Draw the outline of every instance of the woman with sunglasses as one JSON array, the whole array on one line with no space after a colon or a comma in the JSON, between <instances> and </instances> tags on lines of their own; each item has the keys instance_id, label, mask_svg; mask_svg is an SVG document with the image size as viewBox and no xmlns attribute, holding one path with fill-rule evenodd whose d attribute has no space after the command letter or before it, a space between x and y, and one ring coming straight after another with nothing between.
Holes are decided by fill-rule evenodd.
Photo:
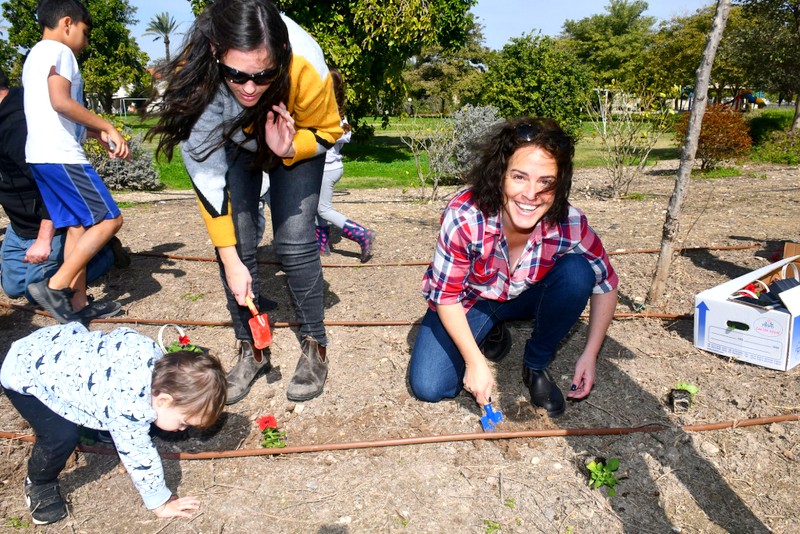
<instances>
[{"instance_id":1,"label":"woman with sunglasses","mask_svg":"<svg viewBox=\"0 0 800 534\"><path fill-rule=\"evenodd\" d=\"M534 406L544 408L552 418L563 414L565 407L564 395L548 371L559 344L579 318L588 301L590 305L587 339L582 354L578 357L568 397L575 400L586 398L595 383L596 361L616 306L618 278L598 237L590 227L584 214L567 202L572 181L574 146L569 136L551 119L522 118L498 124L478 146L468 180L472 187L458 193L446 206L433 260L423 279L423 294L430 305L416 339L409 366L410 387L417 398L431 403L457 396L463 388L474 396L480 406L490 402L495 380L487 361L500 361L511 349L511 337L503 322L510 320L534 320L533 330L523 349L522 376Z\"/></svg>"},{"instance_id":2,"label":"woman with sunglasses","mask_svg":"<svg viewBox=\"0 0 800 534\"><path fill-rule=\"evenodd\" d=\"M287 279L300 328L302 352L286 395L292 401L310 400L322 393L328 369L326 332L323 323L323 279L315 235L315 217L327 149L342 135L336 101L322 51L310 35L280 12L269 0L216 0L198 17L187 35L184 48L164 70L167 84L160 110L160 120L148 135L159 138L158 149L170 158L178 145L197 196L200 210L216 252L236 337L240 345L238 361L228 375L228 405L245 397L256 377L270 369L269 352L254 348L246 299L260 295L256 256L258 207L263 169L269 172L271 182L273 242Z\"/></svg>"}]
</instances>

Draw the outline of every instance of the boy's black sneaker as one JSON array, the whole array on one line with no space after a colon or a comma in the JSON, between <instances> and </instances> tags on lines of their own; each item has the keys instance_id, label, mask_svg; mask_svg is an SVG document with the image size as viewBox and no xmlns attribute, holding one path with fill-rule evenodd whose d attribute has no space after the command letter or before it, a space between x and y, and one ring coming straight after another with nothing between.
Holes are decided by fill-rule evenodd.
<instances>
[{"instance_id":1,"label":"boy's black sneaker","mask_svg":"<svg viewBox=\"0 0 800 534\"><path fill-rule=\"evenodd\" d=\"M24 484L24 494L25 500L31 512L33 523L37 525L45 525L57 522L67 516L67 507L60 493L59 485L57 481L44 484L34 484L26 477Z\"/></svg>"},{"instance_id":2,"label":"boy's black sneaker","mask_svg":"<svg viewBox=\"0 0 800 534\"><path fill-rule=\"evenodd\" d=\"M87 323L94 319L107 318L115 316L121 312L121 306L118 302L112 301L105 301L101 302L95 301L92 296L88 296L88 305L76 313L84 323Z\"/></svg>"},{"instance_id":3,"label":"boy's black sneaker","mask_svg":"<svg viewBox=\"0 0 800 534\"><path fill-rule=\"evenodd\" d=\"M79 315L74 312L71 304L72 290L68 288L60 289L52 289L48 287L49 278L38 282L27 285L27 290L37 303L47 311L62 324L80 320Z\"/></svg>"}]
</instances>

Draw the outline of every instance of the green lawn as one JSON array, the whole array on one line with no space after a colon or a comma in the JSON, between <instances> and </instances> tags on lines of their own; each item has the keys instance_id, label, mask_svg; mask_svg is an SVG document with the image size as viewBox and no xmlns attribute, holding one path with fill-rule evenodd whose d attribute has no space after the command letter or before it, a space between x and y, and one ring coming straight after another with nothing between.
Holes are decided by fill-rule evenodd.
<instances>
[{"instance_id":1,"label":"green lawn","mask_svg":"<svg viewBox=\"0 0 800 534\"><path fill-rule=\"evenodd\" d=\"M344 163L344 176L337 187L350 188L413 187L419 185L416 168L411 152L400 140L404 120L395 118L386 129L382 128L379 120L367 120L375 129L375 137L365 142L354 141L343 147ZM575 163L576 167L595 167L604 165L600 140L592 135L592 125L585 122L583 136L576 148ZM182 163L179 151L176 150L171 163L162 157L156 164L162 180L169 189L191 189L191 183ZM679 149L675 147L671 136L663 136L650 155L651 162L663 159L676 159L679 155ZM143 122L133 115L127 119L126 126L136 133L144 134L155 122L156 118L149 118ZM432 118L418 118L417 121L435 126L440 119ZM147 148L154 149L155 143L145 143Z\"/></svg>"}]
</instances>

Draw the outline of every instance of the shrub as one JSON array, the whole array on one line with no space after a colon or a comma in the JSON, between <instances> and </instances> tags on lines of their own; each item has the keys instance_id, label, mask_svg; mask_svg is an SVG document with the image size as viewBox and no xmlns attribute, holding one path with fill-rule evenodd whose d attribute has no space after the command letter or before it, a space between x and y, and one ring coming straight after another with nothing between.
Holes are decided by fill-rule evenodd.
<instances>
[{"instance_id":1,"label":"shrub","mask_svg":"<svg viewBox=\"0 0 800 534\"><path fill-rule=\"evenodd\" d=\"M752 146L752 141L750 137L747 122L741 113L719 104L713 104L708 106L702 122L701 131L696 155L696 159L701 160L701 169L705 170L715 168L723 161L742 157L748 154ZM690 114L686 113L677 122L676 141L680 147L684 144Z\"/></svg>"},{"instance_id":2,"label":"shrub","mask_svg":"<svg viewBox=\"0 0 800 534\"><path fill-rule=\"evenodd\" d=\"M420 197L434 202L437 198L439 186L443 184L446 178L455 174L454 170L453 155L455 147L455 138L452 119L444 120L431 127L417 117L415 117L402 124L400 131L401 142L409 148L413 156L420 186ZM431 193L428 198L425 190L427 185L431 185Z\"/></svg>"},{"instance_id":3,"label":"shrub","mask_svg":"<svg viewBox=\"0 0 800 534\"><path fill-rule=\"evenodd\" d=\"M420 185L422 198L426 197L425 188L428 183L432 186L430 200L436 200L439 187L443 185L457 185L463 183L465 175L473 160L473 144L481 139L494 124L501 120L498 110L492 106L477 107L468 104L451 117L440 121L433 126L415 116L401 126L401 140L409 149L413 155Z\"/></svg>"},{"instance_id":4,"label":"shrub","mask_svg":"<svg viewBox=\"0 0 800 534\"><path fill-rule=\"evenodd\" d=\"M602 144L603 157L610 184L610 193L612 197L621 197L627 195L631 184L635 178L641 175L651 152L663 134L673 129L672 110L665 103L665 96L648 91L643 91L638 94L630 93L613 87L602 93L598 93L597 103L592 99L587 102L587 113L594 129L593 135L598 136Z\"/></svg>"},{"instance_id":5,"label":"shrub","mask_svg":"<svg viewBox=\"0 0 800 534\"><path fill-rule=\"evenodd\" d=\"M468 104L452 115L455 147L453 155L456 175L454 183L463 183L463 178L472 164L474 154L473 145L484 137L489 129L503 119L499 114L499 110L492 106L476 107Z\"/></svg>"},{"instance_id":6,"label":"shrub","mask_svg":"<svg viewBox=\"0 0 800 534\"><path fill-rule=\"evenodd\" d=\"M774 163L781 163L791 165L796 165L800 164L800 132L796 131L791 131L787 132L773 132L769 139L756 148L755 153L755 158L759 160Z\"/></svg>"},{"instance_id":7,"label":"shrub","mask_svg":"<svg viewBox=\"0 0 800 534\"><path fill-rule=\"evenodd\" d=\"M776 110L771 110L767 109L752 114L748 119L751 137L755 146L758 146L771 140L771 137L774 132L786 132L791 126L794 113L794 109Z\"/></svg>"},{"instance_id":8,"label":"shrub","mask_svg":"<svg viewBox=\"0 0 800 534\"><path fill-rule=\"evenodd\" d=\"M122 160L109 158L106 150L94 139L87 140L84 147L90 162L110 190L140 190L149 191L163 189L165 185L160 181L158 171L154 168L152 151L145 149L140 134L132 135L124 132L123 134L128 143L131 154L131 160Z\"/></svg>"}]
</instances>

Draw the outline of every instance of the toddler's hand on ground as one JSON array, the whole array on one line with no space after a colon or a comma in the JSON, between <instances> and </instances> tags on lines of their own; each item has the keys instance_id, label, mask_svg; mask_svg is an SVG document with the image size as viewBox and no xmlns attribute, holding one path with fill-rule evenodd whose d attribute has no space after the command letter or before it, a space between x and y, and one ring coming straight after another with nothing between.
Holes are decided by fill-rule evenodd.
<instances>
[{"instance_id":1,"label":"toddler's hand on ground","mask_svg":"<svg viewBox=\"0 0 800 534\"><path fill-rule=\"evenodd\" d=\"M154 513L160 518L169 518L176 517L191 518L193 515L186 510L195 510L199 509L199 499L193 496L187 496L180 498L172 498L163 505L153 510Z\"/></svg>"}]
</instances>

